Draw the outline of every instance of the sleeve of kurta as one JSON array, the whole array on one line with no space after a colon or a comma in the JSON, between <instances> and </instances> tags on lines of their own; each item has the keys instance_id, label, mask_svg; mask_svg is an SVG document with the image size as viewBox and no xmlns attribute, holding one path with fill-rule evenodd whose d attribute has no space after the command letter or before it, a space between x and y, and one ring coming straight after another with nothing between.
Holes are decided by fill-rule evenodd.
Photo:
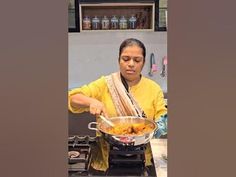
<instances>
[{"instance_id":1,"label":"sleeve of kurta","mask_svg":"<svg viewBox=\"0 0 236 177\"><path fill-rule=\"evenodd\" d=\"M154 104L155 112L155 120L156 122L159 118L160 120L160 117L166 114L167 114L167 108L165 107L166 103L165 105L164 95L160 87L157 88L157 93L156 98L154 102L155 106Z\"/></svg>"},{"instance_id":2,"label":"sleeve of kurta","mask_svg":"<svg viewBox=\"0 0 236 177\"><path fill-rule=\"evenodd\" d=\"M94 98L98 100L100 100L103 92L106 86L106 84L104 76L101 77L101 78L97 80L92 82L87 85L81 86L83 87L73 89L68 92L68 108L71 112L76 113L81 113L87 111L89 111L89 108L76 108L71 106L71 97L76 94L82 94L86 96Z\"/></svg>"}]
</instances>

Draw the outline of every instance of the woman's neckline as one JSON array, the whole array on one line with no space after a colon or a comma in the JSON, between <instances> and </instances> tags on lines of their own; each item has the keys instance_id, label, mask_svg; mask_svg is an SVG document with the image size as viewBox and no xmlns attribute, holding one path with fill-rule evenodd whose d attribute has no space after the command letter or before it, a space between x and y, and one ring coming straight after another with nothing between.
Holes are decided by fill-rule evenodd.
<instances>
[{"instance_id":1,"label":"woman's neckline","mask_svg":"<svg viewBox=\"0 0 236 177\"><path fill-rule=\"evenodd\" d=\"M136 82L133 84L131 84L127 83L129 87L129 88L133 88L137 87L141 82L143 77L140 73L140 79Z\"/></svg>"}]
</instances>

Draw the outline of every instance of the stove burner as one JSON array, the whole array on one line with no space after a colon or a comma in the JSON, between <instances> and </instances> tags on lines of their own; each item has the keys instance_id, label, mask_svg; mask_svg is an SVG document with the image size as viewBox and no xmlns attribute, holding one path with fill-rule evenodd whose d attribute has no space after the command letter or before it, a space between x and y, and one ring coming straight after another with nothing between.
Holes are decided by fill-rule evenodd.
<instances>
[{"instance_id":1,"label":"stove burner","mask_svg":"<svg viewBox=\"0 0 236 177\"><path fill-rule=\"evenodd\" d=\"M77 151L69 151L68 153L68 157L71 158L75 158L79 156L81 154Z\"/></svg>"},{"instance_id":2,"label":"stove burner","mask_svg":"<svg viewBox=\"0 0 236 177\"><path fill-rule=\"evenodd\" d=\"M68 143L70 144L74 144L74 145L78 144L82 145L80 144L88 144L96 142L97 137L96 139L96 137L92 137L87 135L85 136L72 136L68 138Z\"/></svg>"},{"instance_id":3,"label":"stove burner","mask_svg":"<svg viewBox=\"0 0 236 177\"><path fill-rule=\"evenodd\" d=\"M68 138L68 158L69 172L77 172L82 173L87 172L89 167L91 156L91 151L90 144L94 142L96 142L96 137L84 136L72 136Z\"/></svg>"},{"instance_id":4,"label":"stove burner","mask_svg":"<svg viewBox=\"0 0 236 177\"><path fill-rule=\"evenodd\" d=\"M132 146L110 145L109 162L109 168L105 171L95 170L91 165L92 156L97 153L99 149L98 142L101 137L79 136L70 136L68 139L68 169L69 177L90 176L152 176L152 177L156 176L155 166L153 161L151 166L145 166L145 153L146 145Z\"/></svg>"},{"instance_id":5,"label":"stove burner","mask_svg":"<svg viewBox=\"0 0 236 177\"><path fill-rule=\"evenodd\" d=\"M128 167L135 166L140 166L142 169L145 165L145 150L146 146L145 145L139 146L115 146L111 145L110 147L109 158L109 167L118 166L130 166Z\"/></svg>"}]
</instances>

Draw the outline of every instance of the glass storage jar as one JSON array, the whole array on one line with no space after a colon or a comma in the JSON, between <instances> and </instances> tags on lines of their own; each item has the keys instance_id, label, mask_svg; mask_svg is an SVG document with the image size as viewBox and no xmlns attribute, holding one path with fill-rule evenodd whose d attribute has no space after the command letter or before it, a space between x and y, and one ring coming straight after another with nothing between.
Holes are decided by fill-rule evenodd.
<instances>
[{"instance_id":1,"label":"glass storage jar","mask_svg":"<svg viewBox=\"0 0 236 177\"><path fill-rule=\"evenodd\" d=\"M111 19L111 29L118 29L118 22L119 22L118 18L114 15L113 16Z\"/></svg>"},{"instance_id":2,"label":"glass storage jar","mask_svg":"<svg viewBox=\"0 0 236 177\"><path fill-rule=\"evenodd\" d=\"M123 16L121 16L119 23L120 30L121 29L127 29L127 19Z\"/></svg>"},{"instance_id":3,"label":"glass storage jar","mask_svg":"<svg viewBox=\"0 0 236 177\"><path fill-rule=\"evenodd\" d=\"M83 24L82 22L83 30L91 30L91 20L89 16L85 16L83 19Z\"/></svg>"},{"instance_id":4,"label":"glass storage jar","mask_svg":"<svg viewBox=\"0 0 236 177\"><path fill-rule=\"evenodd\" d=\"M110 25L109 22L109 18L108 20L107 16L104 16L102 19L101 23L102 25L102 29L104 30L108 30Z\"/></svg>"},{"instance_id":5,"label":"glass storage jar","mask_svg":"<svg viewBox=\"0 0 236 177\"><path fill-rule=\"evenodd\" d=\"M94 16L93 20L92 18L92 29L95 30L99 30L100 28L100 20L97 16Z\"/></svg>"},{"instance_id":6,"label":"glass storage jar","mask_svg":"<svg viewBox=\"0 0 236 177\"><path fill-rule=\"evenodd\" d=\"M129 19L129 29L136 29L137 27L137 19L133 14Z\"/></svg>"}]
</instances>

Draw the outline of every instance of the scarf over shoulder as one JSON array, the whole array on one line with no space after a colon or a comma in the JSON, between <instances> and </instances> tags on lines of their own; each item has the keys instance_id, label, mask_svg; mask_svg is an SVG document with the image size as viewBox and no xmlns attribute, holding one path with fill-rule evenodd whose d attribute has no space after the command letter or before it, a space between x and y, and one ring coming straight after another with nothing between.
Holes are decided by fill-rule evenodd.
<instances>
[{"instance_id":1,"label":"scarf over shoulder","mask_svg":"<svg viewBox=\"0 0 236 177\"><path fill-rule=\"evenodd\" d=\"M132 95L132 94L128 92L122 82L121 77L122 77L120 73L118 72L114 73L113 73L105 77L106 82L114 104L118 115L121 116L129 116L146 117L144 113Z\"/></svg>"}]
</instances>

